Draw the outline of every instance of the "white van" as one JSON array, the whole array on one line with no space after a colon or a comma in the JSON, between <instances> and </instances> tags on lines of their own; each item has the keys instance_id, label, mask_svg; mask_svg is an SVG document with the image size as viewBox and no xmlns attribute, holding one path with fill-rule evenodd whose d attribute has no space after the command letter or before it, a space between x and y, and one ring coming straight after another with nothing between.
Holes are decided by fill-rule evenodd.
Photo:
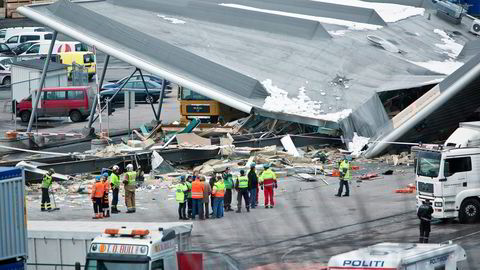
<instances>
[{"instance_id":1,"label":"white van","mask_svg":"<svg viewBox=\"0 0 480 270\"><path fill-rule=\"evenodd\" d=\"M9 49L13 49L16 47L20 44L29 41L34 41L38 40L39 41L52 40L53 36L53 33L49 32L23 32L25 33L16 34L12 36L6 40L5 44L11 48Z\"/></svg>"},{"instance_id":2,"label":"white van","mask_svg":"<svg viewBox=\"0 0 480 270\"><path fill-rule=\"evenodd\" d=\"M64 52L89 52L88 47L86 44L76 41L56 41L54 45L52 53L56 54ZM31 45L27 50L18 56L26 56L43 55L48 54L48 50L52 41L42 41Z\"/></svg>"},{"instance_id":3,"label":"white van","mask_svg":"<svg viewBox=\"0 0 480 270\"><path fill-rule=\"evenodd\" d=\"M0 29L0 42L3 42L12 36L16 34L19 34L23 32L49 32L43 27L14 27L12 28L6 28Z\"/></svg>"}]
</instances>

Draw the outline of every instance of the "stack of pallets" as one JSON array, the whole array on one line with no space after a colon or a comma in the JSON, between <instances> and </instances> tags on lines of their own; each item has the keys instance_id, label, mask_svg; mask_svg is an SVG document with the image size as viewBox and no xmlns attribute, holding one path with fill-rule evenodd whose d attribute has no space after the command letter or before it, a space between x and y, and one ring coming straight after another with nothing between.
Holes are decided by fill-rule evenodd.
<instances>
[{"instance_id":1,"label":"stack of pallets","mask_svg":"<svg viewBox=\"0 0 480 270\"><path fill-rule=\"evenodd\" d=\"M32 3L32 0L5 0L5 17L8 18L23 18L24 16L16 12L16 9L21 6L28 5Z\"/></svg>"}]
</instances>

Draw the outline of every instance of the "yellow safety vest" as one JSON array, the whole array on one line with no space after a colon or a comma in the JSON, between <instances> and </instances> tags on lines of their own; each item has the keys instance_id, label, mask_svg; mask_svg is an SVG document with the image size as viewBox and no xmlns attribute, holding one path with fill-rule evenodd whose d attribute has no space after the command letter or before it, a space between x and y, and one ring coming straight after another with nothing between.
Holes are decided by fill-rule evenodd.
<instances>
[{"instance_id":1,"label":"yellow safety vest","mask_svg":"<svg viewBox=\"0 0 480 270\"><path fill-rule=\"evenodd\" d=\"M136 183L136 172L127 172L128 180L128 185L135 185Z\"/></svg>"},{"instance_id":2,"label":"yellow safety vest","mask_svg":"<svg viewBox=\"0 0 480 270\"><path fill-rule=\"evenodd\" d=\"M236 179L238 179L238 187L241 188L248 188L248 177L246 176L240 176Z\"/></svg>"},{"instance_id":3,"label":"yellow safety vest","mask_svg":"<svg viewBox=\"0 0 480 270\"><path fill-rule=\"evenodd\" d=\"M180 203L184 203L185 201L185 194L184 192L188 190L188 188L186 184L180 184L182 183L178 184L177 183L176 190L176 201Z\"/></svg>"}]
</instances>

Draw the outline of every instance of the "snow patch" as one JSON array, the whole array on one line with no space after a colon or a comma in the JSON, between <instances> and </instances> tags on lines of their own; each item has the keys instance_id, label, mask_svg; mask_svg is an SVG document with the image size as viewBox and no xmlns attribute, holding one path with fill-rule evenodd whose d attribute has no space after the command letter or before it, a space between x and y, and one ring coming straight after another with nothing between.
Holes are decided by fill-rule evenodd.
<instances>
[{"instance_id":1,"label":"snow patch","mask_svg":"<svg viewBox=\"0 0 480 270\"><path fill-rule=\"evenodd\" d=\"M164 15L158 14L157 15L157 16L167 21L168 21L173 24L184 24L187 22L185 21L171 17L168 17Z\"/></svg>"},{"instance_id":2,"label":"snow patch","mask_svg":"<svg viewBox=\"0 0 480 270\"><path fill-rule=\"evenodd\" d=\"M314 16L287 12L279 11L264 9L257 8L249 6L235 4L225 3L221 3L218 5L234 8L248 10L265 13L297 18L305 19L315 21L322 23L338 25L345 26L352 30L377 30L383 27L382 26L363 23L354 22L345 20Z\"/></svg>"},{"instance_id":3,"label":"snow patch","mask_svg":"<svg viewBox=\"0 0 480 270\"><path fill-rule=\"evenodd\" d=\"M388 23L395 22L414 16L423 15L426 9L422 8L414 7L396 4L388 3L380 3L366 2L358 0L312 0L319 2L330 3L340 5L351 6L365 8L374 9L384 21Z\"/></svg>"},{"instance_id":4,"label":"snow patch","mask_svg":"<svg viewBox=\"0 0 480 270\"><path fill-rule=\"evenodd\" d=\"M447 75L451 74L463 65L465 63L452 60L447 60L443 62L439 61L418 62L411 61L411 64L412 63L430 70L439 73Z\"/></svg>"},{"instance_id":5,"label":"snow patch","mask_svg":"<svg viewBox=\"0 0 480 270\"><path fill-rule=\"evenodd\" d=\"M288 92L274 85L271 79L268 79L262 82L263 85L270 94L265 100L263 107L264 109L275 112L280 112L308 117L310 117L327 121L337 122L347 117L352 113L352 109L345 109L341 111L333 113L323 114L322 106L323 106L321 101L313 101L307 96L305 87L300 87L298 96L295 98L288 98ZM330 111L333 108L329 107Z\"/></svg>"},{"instance_id":6,"label":"snow patch","mask_svg":"<svg viewBox=\"0 0 480 270\"><path fill-rule=\"evenodd\" d=\"M351 156L358 157L361 153L362 152L361 149L366 145L367 145L370 139L370 138L360 136L355 132L354 131L354 136L351 143L350 141L348 144L348 150L352 152Z\"/></svg>"},{"instance_id":7,"label":"snow patch","mask_svg":"<svg viewBox=\"0 0 480 270\"><path fill-rule=\"evenodd\" d=\"M446 51L446 52L450 58L455 58L459 55L463 48L463 45L459 44L444 31L439 29L434 29L434 32L442 37L442 42L443 40L444 44L435 44L435 46L442 49Z\"/></svg>"}]
</instances>

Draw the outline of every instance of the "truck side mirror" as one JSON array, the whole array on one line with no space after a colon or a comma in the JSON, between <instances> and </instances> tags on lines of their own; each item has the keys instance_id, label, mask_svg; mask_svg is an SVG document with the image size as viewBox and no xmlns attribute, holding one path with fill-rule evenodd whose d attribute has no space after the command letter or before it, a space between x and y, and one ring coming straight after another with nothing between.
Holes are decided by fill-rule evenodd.
<instances>
[{"instance_id":1,"label":"truck side mirror","mask_svg":"<svg viewBox=\"0 0 480 270\"><path fill-rule=\"evenodd\" d=\"M440 177L439 182L446 182L447 180L447 178L441 178Z\"/></svg>"},{"instance_id":2,"label":"truck side mirror","mask_svg":"<svg viewBox=\"0 0 480 270\"><path fill-rule=\"evenodd\" d=\"M75 265L75 270L81 270L81 266L80 262L76 262Z\"/></svg>"}]
</instances>

